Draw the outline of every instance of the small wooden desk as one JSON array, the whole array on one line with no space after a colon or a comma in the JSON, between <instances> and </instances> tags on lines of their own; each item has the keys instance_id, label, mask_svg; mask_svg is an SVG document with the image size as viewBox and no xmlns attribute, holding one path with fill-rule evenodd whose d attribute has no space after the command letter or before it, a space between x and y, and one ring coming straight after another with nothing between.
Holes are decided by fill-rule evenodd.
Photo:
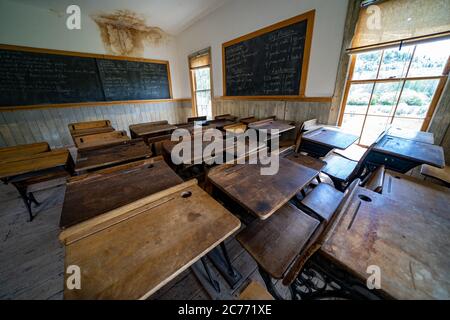
<instances>
[{"instance_id":1,"label":"small wooden desk","mask_svg":"<svg viewBox=\"0 0 450 320\"><path fill-rule=\"evenodd\" d=\"M391 136L396 137L407 139L430 144L434 144L434 137L433 133L429 132L415 131L402 129L400 128L390 128L387 134Z\"/></svg>"},{"instance_id":2,"label":"small wooden desk","mask_svg":"<svg viewBox=\"0 0 450 320\"><path fill-rule=\"evenodd\" d=\"M96 121L90 121L86 122L72 123L68 125L69 130L72 137L73 138L81 136L90 135L100 133L112 132L115 129L111 126L111 122L108 120L100 120Z\"/></svg>"},{"instance_id":3,"label":"small wooden desk","mask_svg":"<svg viewBox=\"0 0 450 320\"><path fill-rule=\"evenodd\" d=\"M86 150L81 150L78 152L77 159L74 171L78 174L86 173L88 171L96 170L107 167L139 160L151 157L152 153L148 145L141 139L134 139L125 141L119 144L115 144L106 146L102 146L94 149Z\"/></svg>"},{"instance_id":4,"label":"small wooden desk","mask_svg":"<svg viewBox=\"0 0 450 320\"><path fill-rule=\"evenodd\" d=\"M23 146L18 146L18 153L14 156L10 149L7 152L10 161L4 159L0 164L0 179L6 182L9 182L15 186L23 200L26 206L31 221L34 219L31 204L40 205L32 193L38 189L49 188L64 183L66 179L70 174L73 167L73 162L68 149L61 149L33 154L25 155L25 151ZM37 150L43 150L39 147L33 146L30 148L33 152ZM36 190L30 190L29 187L34 185ZM53 180L53 184L49 182ZM40 187L36 187L38 184Z\"/></svg>"},{"instance_id":5,"label":"small wooden desk","mask_svg":"<svg viewBox=\"0 0 450 320\"><path fill-rule=\"evenodd\" d=\"M65 243L65 266L76 265L81 269L81 290L69 290L65 286L64 299L146 299L151 295L193 264L239 229L241 222L199 187L195 179L188 182L182 183L106 213L65 230L61 233L60 238Z\"/></svg>"},{"instance_id":6,"label":"small wooden desk","mask_svg":"<svg viewBox=\"0 0 450 320\"><path fill-rule=\"evenodd\" d=\"M450 212L450 189L442 186L407 175L387 170L386 169L383 185L382 194L387 197L397 200L403 203L407 203L413 206L422 206L434 211L436 214L441 213L445 215L446 212Z\"/></svg>"},{"instance_id":7,"label":"small wooden desk","mask_svg":"<svg viewBox=\"0 0 450 320\"><path fill-rule=\"evenodd\" d=\"M40 142L38 143L19 145L10 147L6 147L0 148L0 162L9 162L17 160L25 159L30 156L33 155L45 152L50 151L50 148L47 142Z\"/></svg>"},{"instance_id":8,"label":"small wooden desk","mask_svg":"<svg viewBox=\"0 0 450 320\"><path fill-rule=\"evenodd\" d=\"M280 208L318 176L319 171L309 168L303 166L284 158L279 158L279 170L277 174L273 175L261 175L260 170L262 166L259 164L227 164L221 165L210 170L207 177L212 184L261 220L265 220Z\"/></svg>"},{"instance_id":9,"label":"small wooden desk","mask_svg":"<svg viewBox=\"0 0 450 320\"><path fill-rule=\"evenodd\" d=\"M103 146L120 143L131 139L127 135L126 131L111 131L113 132L100 133L82 136L75 137L73 138L76 146L79 150L83 150L94 149Z\"/></svg>"},{"instance_id":10,"label":"small wooden desk","mask_svg":"<svg viewBox=\"0 0 450 320\"><path fill-rule=\"evenodd\" d=\"M349 205L341 212L328 232L320 249L320 253L327 257L333 262L343 267L360 280L365 283L368 276L367 267L371 265L379 266L381 270L381 292L388 296L398 299L450 299L450 279L448 275L450 268L450 256L447 251L450 246L450 215L436 214L427 207L412 206L360 187L349 200ZM370 198L370 202L364 201L365 197Z\"/></svg>"},{"instance_id":11,"label":"small wooden desk","mask_svg":"<svg viewBox=\"0 0 450 320\"><path fill-rule=\"evenodd\" d=\"M152 137L166 135L172 133L177 127L173 125L167 123L167 121L162 121L160 122L156 122L136 124L129 126L130 132L132 138L142 138L146 139Z\"/></svg>"},{"instance_id":12,"label":"small wooden desk","mask_svg":"<svg viewBox=\"0 0 450 320\"><path fill-rule=\"evenodd\" d=\"M430 144L402 138L386 135L376 144L368 155L366 160L367 162L378 166L383 165L388 169L403 173L405 173L413 168L423 164L427 164L444 169L445 163L443 149L442 147Z\"/></svg>"},{"instance_id":13,"label":"small wooden desk","mask_svg":"<svg viewBox=\"0 0 450 320\"><path fill-rule=\"evenodd\" d=\"M161 157L158 157L105 169L73 178L68 182L65 194L65 198L61 214L60 227L66 228L96 216L112 210L147 196L181 183L182 179L176 175L174 171L167 165Z\"/></svg>"},{"instance_id":14,"label":"small wooden desk","mask_svg":"<svg viewBox=\"0 0 450 320\"><path fill-rule=\"evenodd\" d=\"M220 130L224 130L224 127L235 123L235 121L228 119L214 119L216 120L211 120L207 122L207 127L208 129L212 128Z\"/></svg>"},{"instance_id":15,"label":"small wooden desk","mask_svg":"<svg viewBox=\"0 0 450 320\"><path fill-rule=\"evenodd\" d=\"M315 130L309 131L303 134L300 146L300 151L303 151L315 157L323 157L335 148L343 150L347 148L353 144L358 138L357 136L346 133L341 131L328 128L320 128Z\"/></svg>"}]
</instances>

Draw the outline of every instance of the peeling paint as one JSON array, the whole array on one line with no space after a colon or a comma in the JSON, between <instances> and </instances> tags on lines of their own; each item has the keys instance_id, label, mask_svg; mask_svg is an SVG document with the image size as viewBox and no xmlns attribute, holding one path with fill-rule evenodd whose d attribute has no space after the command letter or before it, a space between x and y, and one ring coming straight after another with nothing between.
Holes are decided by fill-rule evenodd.
<instances>
[{"instance_id":1,"label":"peeling paint","mask_svg":"<svg viewBox=\"0 0 450 320\"><path fill-rule=\"evenodd\" d=\"M146 44L150 46L159 46L170 40L170 35L158 27L150 26L147 25L145 19L134 12L127 10L117 10L113 13L109 14L103 14L91 15L91 18L95 21L99 28L101 33L101 37L105 48L110 54L129 56L142 57L144 52L144 48Z\"/></svg>"}]
</instances>

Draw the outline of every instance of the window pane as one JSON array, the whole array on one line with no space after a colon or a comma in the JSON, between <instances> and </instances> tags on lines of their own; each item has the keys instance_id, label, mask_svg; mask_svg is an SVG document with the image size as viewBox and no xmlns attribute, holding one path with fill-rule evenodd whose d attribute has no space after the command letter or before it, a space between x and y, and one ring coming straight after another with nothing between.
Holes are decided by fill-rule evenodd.
<instances>
[{"instance_id":1,"label":"window pane","mask_svg":"<svg viewBox=\"0 0 450 320\"><path fill-rule=\"evenodd\" d=\"M365 115L345 114L344 115L341 127L342 130L351 134L358 136L360 136L364 120Z\"/></svg>"},{"instance_id":2,"label":"window pane","mask_svg":"<svg viewBox=\"0 0 450 320\"><path fill-rule=\"evenodd\" d=\"M360 144L368 146L372 144L382 132L386 129L390 122L390 117L371 116L367 116L366 121L364 125L363 134L361 135Z\"/></svg>"},{"instance_id":3,"label":"window pane","mask_svg":"<svg viewBox=\"0 0 450 320\"><path fill-rule=\"evenodd\" d=\"M408 77L431 76L437 76L442 75L442 73L450 53L450 39L430 43L418 44L411 66Z\"/></svg>"},{"instance_id":4,"label":"window pane","mask_svg":"<svg viewBox=\"0 0 450 320\"><path fill-rule=\"evenodd\" d=\"M195 69L196 91L197 90L208 90L211 88L210 81L210 69L211 68L207 67L205 68Z\"/></svg>"},{"instance_id":5,"label":"window pane","mask_svg":"<svg viewBox=\"0 0 450 320\"><path fill-rule=\"evenodd\" d=\"M375 84L372 83L368 84L352 84L350 88L345 109L345 113L364 114L366 113L372 91L373 85Z\"/></svg>"},{"instance_id":6,"label":"window pane","mask_svg":"<svg viewBox=\"0 0 450 320\"><path fill-rule=\"evenodd\" d=\"M372 98L371 103L368 114L373 115L391 116L394 111L400 92L402 81L378 83L375 84L374 92Z\"/></svg>"},{"instance_id":7,"label":"window pane","mask_svg":"<svg viewBox=\"0 0 450 320\"><path fill-rule=\"evenodd\" d=\"M375 51L366 53L358 54L356 60L352 80L372 79L376 78L378 68L381 56L381 50L379 51Z\"/></svg>"},{"instance_id":8,"label":"window pane","mask_svg":"<svg viewBox=\"0 0 450 320\"><path fill-rule=\"evenodd\" d=\"M198 116L207 116L208 120L212 118L211 97L211 91L201 91L196 93L197 112Z\"/></svg>"},{"instance_id":9,"label":"window pane","mask_svg":"<svg viewBox=\"0 0 450 320\"><path fill-rule=\"evenodd\" d=\"M400 128L408 130L416 131L420 131L424 120L422 119L412 119L398 118L394 118L393 122L392 123L392 127L396 128Z\"/></svg>"},{"instance_id":10,"label":"window pane","mask_svg":"<svg viewBox=\"0 0 450 320\"><path fill-rule=\"evenodd\" d=\"M378 78L380 79L395 78L400 78L406 76L408 66L411 59L413 50L413 46L404 46L401 50L395 49L389 49L384 51L383 59L382 61Z\"/></svg>"},{"instance_id":11,"label":"window pane","mask_svg":"<svg viewBox=\"0 0 450 320\"><path fill-rule=\"evenodd\" d=\"M436 90L439 80L419 80L415 81L406 81L395 115L397 117L425 118L432 99Z\"/></svg>"}]
</instances>

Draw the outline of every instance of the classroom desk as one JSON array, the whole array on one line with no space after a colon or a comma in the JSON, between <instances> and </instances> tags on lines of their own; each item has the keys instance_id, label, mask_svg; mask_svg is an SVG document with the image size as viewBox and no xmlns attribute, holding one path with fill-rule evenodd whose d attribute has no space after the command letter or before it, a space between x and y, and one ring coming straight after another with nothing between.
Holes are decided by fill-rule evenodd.
<instances>
[{"instance_id":1,"label":"classroom desk","mask_svg":"<svg viewBox=\"0 0 450 320\"><path fill-rule=\"evenodd\" d=\"M386 170L383 185L382 194L387 197L415 206L423 206L437 213L445 214L450 211L450 189L440 185L414 177L389 170Z\"/></svg>"},{"instance_id":2,"label":"classroom desk","mask_svg":"<svg viewBox=\"0 0 450 320\"><path fill-rule=\"evenodd\" d=\"M320 128L311 131L305 132L302 136L300 147L300 151L306 152L311 155L315 157L323 157L335 148L343 150L347 148L353 144L358 138L357 136L346 133L339 130L332 129L328 128Z\"/></svg>"},{"instance_id":3,"label":"classroom desk","mask_svg":"<svg viewBox=\"0 0 450 320\"><path fill-rule=\"evenodd\" d=\"M148 145L141 139L134 139L125 141L119 144L115 144L106 146L102 146L94 149L86 150L80 150L78 153L74 171L78 175L90 171L125 163L139 160L151 157L152 153Z\"/></svg>"},{"instance_id":4,"label":"classroom desk","mask_svg":"<svg viewBox=\"0 0 450 320\"><path fill-rule=\"evenodd\" d=\"M129 125L130 133L132 138L144 138L144 139L152 137L157 136L167 135L173 132L177 127L173 125L166 123L157 124L151 123L143 123L141 124Z\"/></svg>"},{"instance_id":5,"label":"classroom desk","mask_svg":"<svg viewBox=\"0 0 450 320\"><path fill-rule=\"evenodd\" d=\"M65 194L65 198L61 214L60 227L63 229L117 208L147 196L169 188L182 182L182 180L164 161L161 156L149 159L105 169L80 176L74 177L68 182Z\"/></svg>"},{"instance_id":6,"label":"classroom desk","mask_svg":"<svg viewBox=\"0 0 450 320\"><path fill-rule=\"evenodd\" d=\"M450 268L450 256L447 251L450 246L450 215L446 214L437 214L425 206L412 206L396 200L360 187L349 199L349 205L340 212L332 226L327 233L319 251L332 262L342 267L364 284L369 275L367 271L368 266L375 265L381 268L381 294L397 299L450 299L450 279L448 275Z\"/></svg>"},{"instance_id":7,"label":"classroom desk","mask_svg":"<svg viewBox=\"0 0 450 320\"><path fill-rule=\"evenodd\" d=\"M281 207L318 176L319 171L306 167L284 158L279 158L279 170L277 174L273 175L261 175L260 170L262 166L259 164L226 164L218 166L210 170L208 174L208 179L212 184L254 215L259 219L264 220L271 216L275 211Z\"/></svg>"},{"instance_id":8,"label":"classroom desk","mask_svg":"<svg viewBox=\"0 0 450 320\"><path fill-rule=\"evenodd\" d=\"M81 268L81 290L69 290L65 286L64 299L146 299L226 239L240 227L240 221L198 186L194 179L138 200L65 230L61 233L60 238L65 245L65 266L76 265ZM144 179L147 184L150 179Z\"/></svg>"},{"instance_id":9,"label":"classroom desk","mask_svg":"<svg viewBox=\"0 0 450 320\"><path fill-rule=\"evenodd\" d=\"M37 184L41 188L56 186L64 182L66 178L70 175L68 171L73 167L73 162L68 149L63 149L25 155L23 146L18 146L18 153L13 156L11 152L7 152L10 156L8 159L4 158L0 163L0 179L15 186L23 200L29 214L30 222L34 219L31 204L33 203L37 206L40 204L33 195L34 190L28 188L33 185L38 190ZM36 149L36 145L32 145L31 151L42 150L43 144Z\"/></svg>"},{"instance_id":10,"label":"classroom desk","mask_svg":"<svg viewBox=\"0 0 450 320\"><path fill-rule=\"evenodd\" d=\"M50 148L47 142L39 142L37 143L29 144L13 146L0 148L0 162L9 162L17 160L25 159L30 156L33 155L45 152L50 151Z\"/></svg>"},{"instance_id":11,"label":"classroom desk","mask_svg":"<svg viewBox=\"0 0 450 320\"><path fill-rule=\"evenodd\" d=\"M378 166L383 165L388 169L396 171L401 173L405 173L413 168L423 164L427 164L444 169L445 163L443 149L442 147L430 144L402 138L386 135L376 144L368 155L366 160L369 164L373 164Z\"/></svg>"},{"instance_id":12,"label":"classroom desk","mask_svg":"<svg viewBox=\"0 0 450 320\"><path fill-rule=\"evenodd\" d=\"M391 135L390 136L402 138L430 144L434 144L434 137L433 133L429 132L416 131L403 129L399 128L390 128L387 133L387 135Z\"/></svg>"},{"instance_id":13,"label":"classroom desk","mask_svg":"<svg viewBox=\"0 0 450 320\"><path fill-rule=\"evenodd\" d=\"M252 123L249 124L248 127L259 131L260 130L267 130L267 133L270 134L270 130L276 130L280 131L277 133L281 134L281 133L295 129L295 125L290 124L292 123L291 121L269 120L267 121L260 121Z\"/></svg>"},{"instance_id":14,"label":"classroom desk","mask_svg":"<svg viewBox=\"0 0 450 320\"><path fill-rule=\"evenodd\" d=\"M207 122L207 129L212 128L220 130L224 130L224 127L233 124L237 122L229 119L214 119L216 120L211 120Z\"/></svg>"}]
</instances>

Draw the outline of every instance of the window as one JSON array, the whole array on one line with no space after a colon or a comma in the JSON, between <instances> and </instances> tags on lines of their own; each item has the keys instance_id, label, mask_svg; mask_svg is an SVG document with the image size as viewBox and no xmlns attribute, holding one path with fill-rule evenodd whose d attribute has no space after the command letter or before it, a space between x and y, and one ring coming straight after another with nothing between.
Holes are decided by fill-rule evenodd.
<instances>
[{"instance_id":1,"label":"window","mask_svg":"<svg viewBox=\"0 0 450 320\"><path fill-rule=\"evenodd\" d=\"M210 50L208 48L190 56L189 61L192 93L193 113L194 116L207 116L208 119L212 119L212 86Z\"/></svg>"},{"instance_id":2,"label":"window","mask_svg":"<svg viewBox=\"0 0 450 320\"><path fill-rule=\"evenodd\" d=\"M405 46L401 48L389 48L354 54L352 56L340 117L339 124L344 130L359 136L359 144L367 146L371 144L381 132L390 125L397 127L419 131L427 129L448 74L449 69L450 39Z\"/></svg>"}]
</instances>

